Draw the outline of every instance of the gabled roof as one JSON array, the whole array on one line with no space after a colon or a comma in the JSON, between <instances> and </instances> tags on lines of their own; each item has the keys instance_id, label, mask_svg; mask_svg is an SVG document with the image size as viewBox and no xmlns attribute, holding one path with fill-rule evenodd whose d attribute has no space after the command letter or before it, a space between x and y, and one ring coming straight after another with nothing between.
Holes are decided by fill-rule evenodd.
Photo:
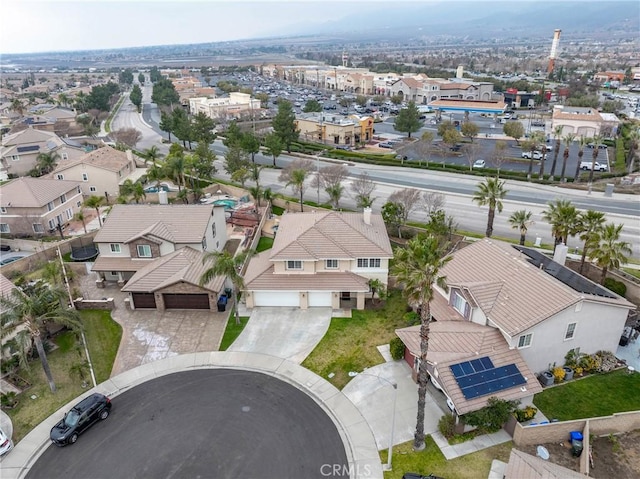
<instances>
[{"instance_id":1,"label":"gabled roof","mask_svg":"<svg viewBox=\"0 0 640 479\"><path fill-rule=\"evenodd\" d=\"M511 349L498 329L473 323L465 320L437 321L431 322L427 360L438 372L437 380L454 404L457 412L461 414L480 409L486 405L488 399L493 396L507 400L521 399L539 392L543 389L517 349ZM487 356L496 368L514 363L526 381L523 391L520 385L470 399L466 399L449 366L463 362ZM396 334L414 356L420 356L420 325L396 330Z\"/></svg>"},{"instance_id":2,"label":"gabled roof","mask_svg":"<svg viewBox=\"0 0 640 479\"><path fill-rule=\"evenodd\" d=\"M78 187L81 183L77 181L59 180L41 178L21 177L11 181L4 185L0 186L0 205L4 207L41 207Z\"/></svg>"},{"instance_id":3,"label":"gabled roof","mask_svg":"<svg viewBox=\"0 0 640 479\"><path fill-rule=\"evenodd\" d=\"M177 244L194 243L200 243L205 234L207 225L215 207L210 205L123 205L118 204L113 206L101 229L94 238L95 243L125 243L143 235L151 236Z\"/></svg>"},{"instance_id":4,"label":"gabled roof","mask_svg":"<svg viewBox=\"0 0 640 479\"><path fill-rule=\"evenodd\" d=\"M115 172L119 171L130 162L126 153L115 149L110 146L105 146L90 152L75 160L67 162L61 162L53 173L61 172L80 164L90 165L99 168Z\"/></svg>"},{"instance_id":5,"label":"gabled roof","mask_svg":"<svg viewBox=\"0 0 640 479\"><path fill-rule=\"evenodd\" d=\"M409 87L413 89L418 89L422 87L423 86L423 82L414 78L402 78L400 81L407 85Z\"/></svg>"},{"instance_id":6,"label":"gabled roof","mask_svg":"<svg viewBox=\"0 0 640 479\"><path fill-rule=\"evenodd\" d=\"M42 130L31 128L26 128L26 129L10 135L5 136L2 140L2 146L16 145L28 143L45 143L51 140L53 140L60 144L62 143L62 140L54 133Z\"/></svg>"},{"instance_id":7,"label":"gabled roof","mask_svg":"<svg viewBox=\"0 0 640 479\"><path fill-rule=\"evenodd\" d=\"M180 282L190 284L216 293L221 291L224 286L225 277L217 276L207 283L201 286L199 282L202 275L212 264L202 264L205 253L197 251L189 247L184 247L147 264L136 272L121 290L127 292L154 292Z\"/></svg>"},{"instance_id":8,"label":"gabled roof","mask_svg":"<svg viewBox=\"0 0 640 479\"><path fill-rule=\"evenodd\" d=\"M570 307L583 300L599 302L627 308L633 308L632 304L612 293L611 297L606 297L575 290L543 269L531 264L528 256L506 243L490 239L484 239L455 252L452 259L441 269L449 287L458 288L470 295L486 316L506 334L512 337L536 325L563 310Z\"/></svg>"},{"instance_id":9,"label":"gabled roof","mask_svg":"<svg viewBox=\"0 0 640 479\"><path fill-rule=\"evenodd\" d=\"M17 287L8 279L4 275L0 274L0 297L8 299L12 296L13 292ZM0 314L7 310L7 309L4 305L0 304Z\"/></svg>"},{"instance_id":10,"label":"gabled roof","mask_svg":"<svg viewBox=\"0 0 640 479\"><path fill-rule=\"evenodd\" d=\"M372 257L389 258L393 256L387 232L380 214L371 214L371 224L365 224L363 213L344 213L328 211L319 211L307 213L290 213L282 216L271 252L271 261L290 260L355 259L353 258Z\"/></svg>"},{"instance_id":11,"label":"gabled roof","mask_svg":"<svg viewBox=\"0 0 640 479\"><path fill-rule=\"evenodd\" d=\"M575 471L520 451L514 448L511 452L509 460L504 472L504 479L584 479L585 476Z\"/></svg>"}]
</instances>

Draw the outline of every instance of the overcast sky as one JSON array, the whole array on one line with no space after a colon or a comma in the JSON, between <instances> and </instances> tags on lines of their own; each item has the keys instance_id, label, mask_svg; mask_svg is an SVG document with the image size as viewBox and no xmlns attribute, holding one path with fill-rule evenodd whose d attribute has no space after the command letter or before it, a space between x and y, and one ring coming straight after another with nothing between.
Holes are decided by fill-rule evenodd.
<instances>
[{"instance_id":1,"label":"overcast sky","mask_svg":"<svg viewBox=\"0 0 640 479\"><path fill-rule=\"evenodd\" d=\"M0 53L15 53L94 49L211 42L268 36L289 25L304 24L317 24L356 12L371 1L347 2L331 0L321 2L300 0L278 2L258 0L251 1L237 0L138 1L105 0L59 1L1 0L0 5Z\"/></svg>"}]
</instances>

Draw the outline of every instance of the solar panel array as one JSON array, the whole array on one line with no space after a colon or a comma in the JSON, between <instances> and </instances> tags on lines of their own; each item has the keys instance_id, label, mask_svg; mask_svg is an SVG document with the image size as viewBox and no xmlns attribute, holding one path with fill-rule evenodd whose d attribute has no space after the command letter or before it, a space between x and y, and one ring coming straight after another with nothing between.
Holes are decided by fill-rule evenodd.
<instances>
[{"instance_id":1,"label":"solar panel array","mask_svg":"<svg viewBox=\"0 0 640 479\"><path fill-rule=\"evenodd\" d=\"M19 146L17 147L17 151L20 153L22 153L34 151L38 151L40 148L40 146L38 145L28 145L26 146Z\"/></svg>"},{"instance_id":2,"label":"solar panel array","mask_svg":"<svg viewBox=\"0 0 640 479\"><path fill-rule=\"evenodd\" d=\"M495 367L489 357L483 357L481 358L452 365L451 364L450 368L463 394L466 399L471 399L514 387L527 383L515 364L510 364L505 366Z\"/></svg>"}]
</instances>

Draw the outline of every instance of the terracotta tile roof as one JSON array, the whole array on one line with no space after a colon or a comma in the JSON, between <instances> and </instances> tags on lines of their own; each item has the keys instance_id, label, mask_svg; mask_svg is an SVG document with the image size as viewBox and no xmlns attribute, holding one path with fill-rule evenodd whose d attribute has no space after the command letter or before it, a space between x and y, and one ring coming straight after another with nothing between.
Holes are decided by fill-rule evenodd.
<instances>
[{"instance_id":1,"label":"terracotta tile roof","mask_svg":"<svg viewBox=\"0 0 640 479\"><path fill-rule=\"evenodd\" d=\"M596 111L591 111L591 113L583 112L568 112L557 109L552 114L552 120L561 120L582 121L597 122L602 121L601 115Z\"/></svg>"},{"instance_id":2,"label":"terracotta tile roof","mask_svg":"<svg viewBox=\"0 0 640 479\"><path fill-rule=\"evenodd\" d=\"M0 297L5 298L11 298L13 289L17 289L15 285L8 279L4 275L0 274ZM0 314L7 310L4 305L0 305Z\"/></svg>"},{"instance_id":3,"label":"terracotta tile roof","mask_svg":"<svg viewBox=\"0 0 640 479\"><path fill-rule=\"evenodd\" d=\"M62 145L62 141L55 133L31 128L26 129L13 134L7 135L2 139L2 146L30 143L45 143L51 140L53 140Z\"/></svg>"},{"instance_id":4,"label":"terracotta tile roof","mask_svg":"<svg viewBox=\"0 0 640 479\"><path fill-rule=\"evenodd\" d=\"M191 284L213 292L218 292L223 289L225 278L221 276L217 276L203 286L199 285L200 277L212 264L202 264L205 253L197 251L189 247L184 247L174 252L150 262L137 271L121 290L127 292L154 292L180 282Z\"/></svg>"},{"instance_id":5,"label":"terracotta tile roof","mask_svg":"<svg viewBox=\"0 0 640 479\"><path fill-rule=\"evenodd\" d=\"M139 270L152 260L145 259L135 259L128 257L109 257L100 255L95 261L92 267L92 271L100 272L109 271L134 272Z\"/></svg>"},{"instance_id":6,"label":"terracotta tile roof","mask_svg":"<svg viewBox=\"0 0 640 479\"><path fill-rule=\"evenodd\" d=\"M120 242L129 241L143 233L176 243L200 243L204 235L209 220L213 213L214 205L122 205L118 204L113 206L111 211L107 217L102 228L96 235L94 239L95 243Z\"/></svg>"},{"instance_id":7,"label":"terracotta tile roof","mask_svg":"<svg viewBox=\"0 0 640 479\"><path fill-rule=\"evenodd\" d=\"M11 181L4 185L0 186L0 205L4 207L26 207L37 208L42 207L55 200L63 194L67 194L71 191L75 191L80 183L79 181L58 180L42 178L21 177Z\"/></svg>"},{"instance_id":8,"label":"terracotta tile roof","mask_svg":"<svg viewBox=\"0 0 640 479\"><path fill-rule=\"evenodd\" d=\"M324 272L313 274L274 274L274 267L268 256L269 251L265 251L251 258L245 277L245 290L263 290L270 291L274 290L295 291L338 291L365 292L369 291L368 280L351 272Z\"/></svg>"},{"instance_id":9,"label":"terracotta tile roof","mask_svg":"<svg viewBox=\"0 0 640 479\"><path fill-rule=\"evenodd\" d=\"M439 322L444 321L458 321L464 319L453 307L448 304L448 299L434 291L433 299L430 303L430 309L432 317Z\"/></svg>"},{"instance_id":10,"label":"terracotta tile roof","mask_svg":"<svg viewBox=\"0 0 640 479\"><path fill-rule=\"evenodd\" d=\"M475 86L472 84L461 82L455 82L453 83L442 83L440 87L441 90L447 90L460 89L465 90Z\"/></svg>"},{"instance_id":11,"label":"terracotta tile roof","mask_svg":"<svg viewBox=\"0 0 640 479\"><path fill-rule=\"evenodd\" d=\"M320 211L307 213L292 213L284 215L281 220L271 253L271 261L301 259L315 260L326 259L352 259L360 257L372 257L389 258L393 256L388 236L381 215L377 214L371 214L371 225L364 224L363 213L346 213Z\"/></svg>"},{"instance_id":12,"label":"terracotta tile roof","mask_svg":"<svg viewBox=\"0 0 640 479\"><path fill-rule=\"evenodd\" d=\"M631 304L621 298L606 298L576 291L545 271L530 264L525 256L509 244L495 240L484 239L455 252L452 259L441 269L449 287L456 287L469 294L490 320L497 325L509 336L515 336L561 311L574 305L580 301L587 300L627 307Z\"/></svg>"},{"instance_id":13,"label":"terracotta tile roof","mask_svg":"<svg viewBox=\"0 0 640 479\"><path fill-rule=\"evenodd\" d=\"M428 104L432 107L472 108L491 109L504 111L508 105L502 101L494 101L472 100L463 100L449 99L435 100Z\"/></svg>"},{"instance_id":14,"label":"terracotta tile roof","mask_svg":"<svg viewBox=\"0 0 640 479\"><path fill-rule=\"evenodd\" d=\"M504 479L584 479L585 476L575 471L520 451L512 448L509 460L504 472Z\"/></svg>"},{"instance_id":15,"label":"terracotta tile roof","mask_svg":"<svg viewBox=\"0 0 640 479\"><path fill-rule=\"evenodd\" d=\"M400 80L403 82L408 86L413 89L417 89L422 88L423 84L423 82L413 78L404 78Z\"/></svg>"},{"instance_id":16,"label":"terracotta tile roof","mask_svg":"<svg viewBox=\"0 0 640 479\"><path fill-rule=\"evenodd\" d=\"M511 349L498 329L462 320L460 321L436 321L431 324L427 360L438 372L437 380L454 404L457 412L461 414L480 409L486 405L488 398L493 396L507 400L521 399L539 392L543 389L517 349ZM527 380L524 391L518 386L471 399L465 398L449 366L462 362L488 356L495 367L515 364L521 373ZM420 356L420 325L396 330L396 334L400 337L413 356Z\"/></svg>"},{"instance_id":17,"label":"terracotta tile roof","mask_svg":"<svg viewBox=\"0 0 640 479\"><path fill-rule=\"evenodd\" d=\"M59 172L80 164L84 164L93 166L107 170L117 172L129 163L129 160L126 153L115 149L109 146L105 146L84 155L80 158L69 162L61 162L53 173Z\"/></svg>"}]
</instances>

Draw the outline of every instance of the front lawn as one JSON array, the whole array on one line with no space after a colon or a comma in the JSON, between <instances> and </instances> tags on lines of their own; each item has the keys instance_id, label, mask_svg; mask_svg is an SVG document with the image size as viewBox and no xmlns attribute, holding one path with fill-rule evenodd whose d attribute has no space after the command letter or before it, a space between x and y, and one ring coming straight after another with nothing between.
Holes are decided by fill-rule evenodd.
<instances>
[{"instance_id":1,"label":"front lawn","mask_svg":"<svg viewBox=\"0 0 640 479\"><path fill-rule=\"evenodd\" d=\"M275 239L263 236L260 239L256 248L256 253L259 253L272 248L274 240Z\"/></svg>"},{"instance_id":2,"label":"front lawn","mask_svg":"<svg viewBox=\"0 0 640 479\"><path fill-rule=\"evenodd\" d=\"M77 339L75 334L69 331L60 334L54 338L56 349L47 354L47 357L57 389L56 393L51 392L39 359L32 360L28 371L21 369L17 374L31 383L31 387L18 396L18 405L13 409L5 410L12 420L14 429L13 438L16 443L37 425L61 407L87 390L82 387L82 380L72 372L73 366L84 361L84 351L81 340ZM97 381L101 382L108 378L112 367L122 334L121 327L111 319L109 311L80 311L85 330L86 337ZM87 382L91 382L87 371Z\"/></svg>"},{"instance_id":3,"label":"front lawn","mask_svg":"<svg viewBox=\"0 0 640 479\"><path fill-rule=\"evenodd\" d=\"M546 390L534 396L534 403L549 419L554 418L561 421L611 415L617 412L640 410L640 373L628 374L627 370L619 370L604 374L599 374L576 380Z\"/></svg>"},{"instance_id":4,"label":"front lawn","mask_svg":"<svg viewBox=\"0 0 640 479\"><path fill-rule=\"evenodd\" d=\"M401 479L404 472L414 472L426 475L431 474L448 479L469 479L484 478L488 476L491 467L492 459L498 459L507 463L513 444L508 442L450 460L446 459L431 437L427 436L425 450L418 452L412 450L413 441L407 442L394 447L392 453L392 470L384 473L384 479ZM388 450L380 451L381 463L386 464Z\"/></svg>"},{"instance_id":5,"label":"front lawn","mask_svg":"<svg viewBox=\"0 0 640 479\"><path fill-rule=\"evenodd\" d=\"M235 318L232 313L227 322L227 325L218 351L226 351L240 334L243 330L248 322L249 318L248 316L240 316L240 324L236 324Z\"/></svg>"},{"instance_id":6,"label":"front lawn","mask_svg":"<svg viewBox=\"0 0 640 479\"><path fill-rule=\"evenodd\" d=\"M403 318L406 311L406 302L399 291L392 291L384 305L379 309L372 309L361 311L353 310L351 318L332 318L330 327L321 341L309 356L305 360L302 365L331 382L341 390L350 380L348 373L352 371L361 372L366 368L385 362L376 347L388 343L395 335L394 330L408 325ZM329 373L334 373L333 377L329 379Z\"/></svg>"}]
</instances>

